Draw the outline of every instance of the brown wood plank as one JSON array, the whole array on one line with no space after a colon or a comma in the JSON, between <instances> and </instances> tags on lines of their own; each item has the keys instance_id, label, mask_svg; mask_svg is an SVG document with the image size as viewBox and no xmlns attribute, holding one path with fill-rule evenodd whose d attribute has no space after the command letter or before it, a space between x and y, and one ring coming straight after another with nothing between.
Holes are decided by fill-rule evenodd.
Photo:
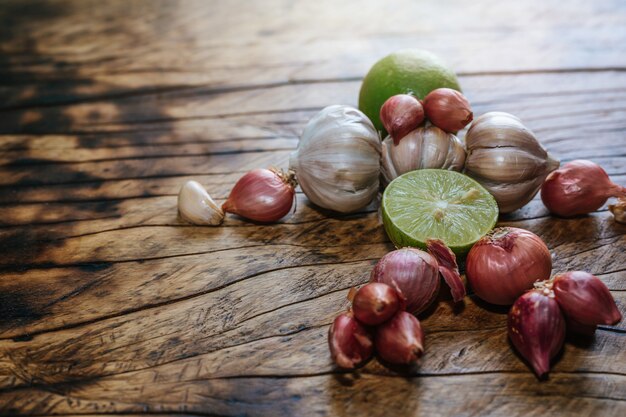
<instances>
[{"instance_id":1,"label":"brown wood plank","mask_svg":"<svg viewBox=\"0 0 626 417\"><path fill-rule=\"evenodd\" d=\"M593 415L600 414L613 417L622 416L624 409L624 377L619 375L601 375L581 373L554 373L550 381L540 384L529 373L496 373L408 378L383 378L369 374L345 375L312 375L307 377L289 378L272 377L201 380L189 382L153 383L157 388L136 400L124 400L120 396L137 398L141 391L125 389L124 382L100 390L87 384L74 387L58 387L59 391L51 392L38 388L0 394L0 399L5 400L5 410L25 410L28 414L119 413L182 413L231 416L245 413L252 416L295 415L306 413L318 415L360 415L387 416L391 414L410 415L463 415L472 410L479 410L482 415Z\"/></svg>"},{"instance_id":2,"label":"brown wood plank","mask_svg":"<svg viewBox=\"0 0 626 417\"><path fill-rule=\"evenodd\" d=\"M205 1L106 2L66 0L5 1L0 4L0 251L0 415L136 415L141 414L213 416L340 415L585 415L622 416L626 414L626 324L600 327L593 338L570 336L547 381L538 381L506 341L506 308L492 307L470 295L461 306L453 306L446 291L421 318L426 332L427 353L419 367L409 370L385 368L375 360L353 375L333 368L325 339L333 315L346 308L348 288L366 282L372 265L392 247L381 226L376 203L353 215L337 215L313 207L299 191L296 212L276 224L261 226L230 215L221 228L193 227L176 217L176 195L182 183L196 178L222 203L235 181L248 169L273 165L284 167L308 118L321 108L334 103L356 104L361 78L374 61L395 48L422 47L441 55L455 68L477 115L494 109L516 114L533 130L550 151L565 161L583 157L600 163L617 183L626 185L626 60L626 9L621 1L596 2L544 0L532 2L410 2L384 6L375 2ZM523 209L501 218L499 224L526 228L542 236L553 254L555 272L581 268L598 275L610 288L622 312L626 311L626 226L615 223L605 207L588 216L568 220L553 218L537 197Z\"/></svg>"}]
</instances>

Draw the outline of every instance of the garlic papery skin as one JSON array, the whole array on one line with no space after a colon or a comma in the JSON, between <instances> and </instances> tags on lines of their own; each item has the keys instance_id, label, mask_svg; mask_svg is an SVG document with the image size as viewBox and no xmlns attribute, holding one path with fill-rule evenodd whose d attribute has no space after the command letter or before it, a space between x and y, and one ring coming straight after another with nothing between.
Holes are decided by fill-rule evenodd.
<instances>
[{"instance_id":1,"label":"garlic papery skin","mask_svg":"<svg viewBox=\"0 0 626 417\"><path fill-rule=\"evenodd\" d=\"M410 132L396 145L392 137L388 136L383 142L382 149L381 168L385 184L389 183L402 174L419 169L441 169L459 171L463 170L466 154L462 142L455 136L433 125L425 127L420 127Z\"/></svg>"},{"instance_id":2,"label":"garlic papery skin","mask_svg":"<svg viewBox=\"0 0 626 417\"><path fill-rule=\"evenodd\" d=\"M182 186L178 196L178 210L182 218L190 223L198 225L211 225L215 226L221 224L224 217L224 213L211 197L203 186L195 181L189 180Z\"/></svg>"},{"instance_id":3,"label":"garlic papery skin","mask_svg":"<svg viewBox=\"0 0 626 417\"><path fill-rule=\"evenodd\" d=\"M379 184L381 143L378 133L366 115L354 108L342 105L332 105L323 109L310 120L304 130L296 151L291 155L289 168L295 172L297 180L306 196L315 204L321 207L343 213L348 213L364 208L378 194Z\"/></svg>"},{"instance_id":4,"label":"garlic papery skin","mask_svg":"<svg viewBox=\"0 0 626 417\"><path fill-rule=\"evenodd\" d=\"M467 156L465 162L465 173L479 182L493 195L497 202L501 213L509 213L527 204L538 192L544 180L548 174L558 168L560 163L547 152L529 129L525 127L519 119L511 114L500 112L491 112L483 115L475 120L465 137Z\"/></svg>"}]
</instances>

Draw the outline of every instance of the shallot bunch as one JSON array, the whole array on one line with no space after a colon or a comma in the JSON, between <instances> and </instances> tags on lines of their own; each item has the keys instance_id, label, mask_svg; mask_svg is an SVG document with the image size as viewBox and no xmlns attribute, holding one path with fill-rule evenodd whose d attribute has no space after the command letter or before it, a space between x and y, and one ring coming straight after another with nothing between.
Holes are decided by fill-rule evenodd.
<instances>
[{"instance_id":1,"label":"shallot bunch","mask_svg":"<svg viewBox=\"0 0 626 417\"><path fill-rule=\"evenodd\" d=\"M383 125L396 145L410 132L419 127L426 118L435 126L448 133L455 133L463 128L473 120L473 114L469 102L461 92L449 88L439 88L432 91L421 102L417 97L406 94L395 95L386 100L380 110L380 118Z\"/></svg>"},{"instance_id":2,"label":"shallot bunch","mask_svg":"<svg viewBox=\"0 0 626 417\"><path fill-rule=\"evenodd\" d=\"M331 356L337 365L343 368L352 369L363 364L373 356L375 350L384 361L393 364L409 365L415 364L424 353L424 336L419 320L414 316L428 307L435 299L440 287L440 274L450 287L454 301L459 301L465 296L465 288L460 276L455 256L440 240L428 240L427 245L430 253L412 248L405 248L393 251L381 258L372 271L370 282L357 291L351 291L349 298L352 302L352 307L348 312L340 314L333 323L329 332L329 345Z\"/></svg>"},{"instance_id":3,"label":"shallot bunch","mask_svg":"<svg viewBox=\"0 0 626 417\"><path fill-rule=\"evenodd\" d=\"M513 345L530 364L537 376L541 378L549 372L551 359L558 354L564 343L566 328L577 330L594 331L597 325L615 325L623 318L609 290L600 279L589 273L581 271L574 271L557 275L552 279L536 283L534 289L527 292L518 298L513 305L508 315L508 335Z\"/></svg>"},{"instance_id":4,"label":"shallot bunch","mask_svg":"<svg viewBox=\"0 0 626 417\"><path fill-rule=\"evenodd\" d=\"M329 346L332 358L339 367L350 369L360 366L369 360L374 355L374 348L380 357L389 363L410 365L416 363L424 351L424 336L418 319L411 314L404 311L405 299L399 291L386 284L374 282L365 285L353 294L348 295L352 298L352 308L348 312L340 314L334 321L329 331Z\"/></svg>"}]
</instances>

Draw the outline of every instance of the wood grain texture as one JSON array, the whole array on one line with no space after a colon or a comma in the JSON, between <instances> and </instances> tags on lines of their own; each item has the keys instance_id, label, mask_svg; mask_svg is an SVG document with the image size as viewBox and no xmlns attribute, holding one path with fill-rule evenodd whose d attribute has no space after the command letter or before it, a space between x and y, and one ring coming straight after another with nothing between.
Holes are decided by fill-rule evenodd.
<instances>
[{"instance_id":1,"label":"wood grain texture","mask_svg":"<svg viewBox=\"0 0 626 417\"><path fill-rule=\"evenodd\" d=\"M599 327L594 337L570 336L547 381L538 381L506 340L506 308L490 306L471 295L455 307L444 290L433 307L420 316L426 332L426 355L418 368L389 370L375 360L354 374L336 370L329 357L326 336L333 317L347 307L347 289L367 281L372 264L393 248L381 225L377 200L356 214L340 215L315 208L298 189L296 211L273 225L260 226L230 215L219 228L189 226L176 215L176 194L186 180L198 179L220 203L226 199L233 184L246 170L274 165L285 168L305 122L323 106L338 103L356 105L361 79L375 60L396 49L419 46L441 55L455 68L477 114L500 109L518 115L562 162L584 157L602 165L616 183L626 186L626 8L622 1L590 2L549 0L513 3L492 1L382 2L202 1L144 1L10 0L0 3L0 250L0 415L135 415L142 414L215 416L560 415L626 416L626 324ZM615 222L605 206L588 216L571 219L554 218L537 197L522 209L500 218L499 224L526 228L542 236L553 254L555 272L582 268L599 276L612 292L621 311L626 313L626 226Z\"/></svg>"}]
</instances>

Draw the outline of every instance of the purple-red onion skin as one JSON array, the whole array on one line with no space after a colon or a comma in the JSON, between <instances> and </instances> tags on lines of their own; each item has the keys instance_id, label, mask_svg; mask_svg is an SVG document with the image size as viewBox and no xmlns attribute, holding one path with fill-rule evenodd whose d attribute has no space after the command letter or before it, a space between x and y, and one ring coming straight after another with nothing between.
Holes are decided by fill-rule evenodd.
<instances>
[{"instance_id":1,"label":"purple-red onion skin","mask_svg":"<svg viewBox=\"0 0 626 417\"><path fill-rule=\"evenodd\" d=\"M222 206L223 211L236 214L251 220L265 223L277 221L289 213L293 204L295 193L294 186L282 175L273 170L267 169L256 169L247 173L237 181L228 198Z\"/></svg>"},{"instance_id":2,"label":"purple-red onion skin","mask_svg":"<svg viewBox=\"0 0 626 417\"><path fill-rule=\"evenodd\" d=\"M333 360L339 367L347 369L353 369L365 363L372 357L374 346L373 339L367 328L356 320L350 312L345 312L336 317L330 328L328 337L330 353Z\"/></svg>"},{"instance_id":3,"label":"purple-red onion skin","mask_svg":"<svg viewBox=\"0 0 626 417\"><path fill-rule=\"evenodd\" d=\"M428 119L436 126L449 133L455 133L463 128L473 120L473 113L469 102L461 92L448 88L440 88L432 91L424 98L423 103L424 110Z\"/></svg>"},{"instance_id":4,"label":"purple-red onion skin","mask_svg":"<svg viewBox=\"0 0 626 417\"><path fill-rule=\"evenodd\" d=\"M626 188L613 183L602 167L590 161L584 160L575 160L565 164L560 168L550 173L544 182L541 189L541 198L545 206L553 213L562 217L570 217L590 213L602 207L610 197L621 197L626 196Z\"/></svg>"},{"instance_id":5,"label":"purple-red onion skin","mask_svg":"<svg viewBox=\"0 0 626 417\"><path fill-rule=\"evenodd\" d=\"M406 302L406 310L413 314L418 314L430 306L438 294L440 283L437 259L426 252L412 248L403 248L388 253L382 257L372 270L370 281L384 283L400 291Z\"/></svg>"},{"instance_id":6,"label":"purple-red onion skin","mask_svg":"<svg viewBox=\"0 0 626 417\"><path fill-rule=\"evenodd\" d=\"M424 335L419 320L411 314L404 311L400 311L390 319L376 328L375 343L376 351L382 359L392 364L409 365L416 363L424 352Z\"/></svg>"},{"instance_id":7,"label":"purple-red onion skin","mask_svg":"<svg viewBox=\"0 0 626 417\"><path fill-rule=\"evenodd\" d=\"M489 303L500 305L510 305L522 294L533 287L534 282L546 280L550 278L552 267L552 261L550 253L544 242L532 232L522 229L509 227L495 229L476 243L469 252L466 261L466 276L475 294Z\"/></svg>"},{"instance_id":8,"label":"purple-red onion skin","mask_svg":"<svg viewBox=\"0 0 626 417\"><path fill-rule=\"evenodd\" d=\"M396 145L410 132L416 129L424 120L424 110L422 105L416 97L405 94L401 94L393 96L386 100L380 110L380 118L383 125L391 137Z\"/></svg>"},{"instance_id":9,"label":"purple-red onion skin","mask_svg":"<svg viewBox=\"0 0 626 417\"><path fill-rule=\"evenodd\" d=\"M465 297L466 293L465 286L461 278L455 255L450 248L446 246L444 242L438 239L428 239L426 243L429 253L436 258L439 266L438 269L447 285L449 286L454 302L459 302Z\"/></svg>"},{"instance_id":10,"label":"purple-red onion skin","mask_svg":"<svg viewBox=\"0 0 626 417\"><path fill-rule=\"evenodd\" d=\"M614 325L621 321L622 316L609 289L598 277L583 271L573 271L557 275L554 279L552 287L557 301L567 318L583 325L591 326L600 325Z\"/></svg>"},{"instance_id":11,"label":"purple-red onion skin","mask_svg":"<svg viewBox=\"0 0 626 417\"><path fill-rule=\"evenodd\" d=\"M512 343L521 355L528 361L539 378L550 372L550 361L562 348L565 336L566 322L558 304L554 298L554 294L547 290L532 290L519 297L512 307L508 315L508 334ZM551 294L546 296L546 292Z\"/></svg>"},{"instance_id":12,"label":"purple-red onion skin","mask_svg":"<svg viewBox=\"0 0 626 417\"><path fill-rule=\"evenodd\" d=\"M397 291L389 285L383 283L373 282L364 286L357 291L353 299L352 309L355 318L364 324L373 326L382 323L392 317L401 307L402 301Z\"/></svg>"}]
</instances>

